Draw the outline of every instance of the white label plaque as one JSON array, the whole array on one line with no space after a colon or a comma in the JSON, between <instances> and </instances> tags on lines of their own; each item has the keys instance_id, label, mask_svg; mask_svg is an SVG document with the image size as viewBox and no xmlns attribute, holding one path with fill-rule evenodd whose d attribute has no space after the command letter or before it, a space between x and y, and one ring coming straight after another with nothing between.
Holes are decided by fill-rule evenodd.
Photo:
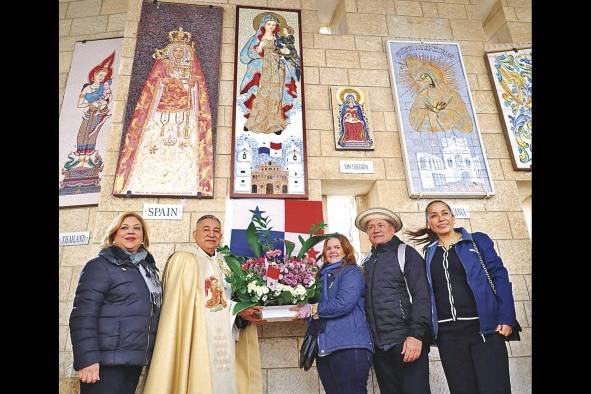
<instances>
[{"instance_id":1,"label":"white label plaque","mask_svg":"<svg viewBox=\"0 0 591 394\"><path fill-rule=\"evenodd\" d=\"M461 219L469 219L470 217L470 211L468 207L466 206L451 206L452 212L456 218Z\"/></svg>"},{"instance_id":2,"label":"white label plaque","mask_svg":"<svg viewBox=\"0 0 591 394\"><path fill-rule=\"evenodd\" d=\"M175 205L153 204L144 204L143 213L142 217L145 219L177 220L181 220L183 212L183 205Z\"/></svg>"},{"instance_id":3,"label":"white label plaque","mask_svg":"<svg viewBox=\"0 0 591 394\"><path fill-rule=\"evenodd\" d=\"M85 245L89 243L89 230L84 232L77 232L59 233L59 245L62 246Z\"/></svg>"},{"instance_id":4,"label":"white label plaque","mask_svg":"<svg viewBox=\"0 0 591 394\"><path fill-rule=\"evenodd\" d=\"M373 161L367 161L345 160L340 160L340 173L365 173L370 174L374 173Z\"/></svg>"}]
</instances>

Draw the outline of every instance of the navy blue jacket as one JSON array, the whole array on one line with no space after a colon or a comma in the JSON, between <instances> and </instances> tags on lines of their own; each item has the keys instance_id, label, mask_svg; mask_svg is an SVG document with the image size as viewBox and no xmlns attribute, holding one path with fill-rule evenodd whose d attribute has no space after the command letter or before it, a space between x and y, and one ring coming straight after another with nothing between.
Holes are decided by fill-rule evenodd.
<instances>
[{"instance_id":1,"label":"navy blue jacket","mask_svg":"<svg viewBox=\"0 0 591 394\"><path fill-rule=\"evenodd\" d=\"M318 341L319 347L319 355L324 356L340 349L363 348L373 351L373 346L369 329L365 316L364 305L364 279L360 267L354 265L342 266L341 262L325 264L320 271L320 279L322 283L321 297L317 311L320 319L324 320L325 326L324 330L319 333Z\"/></svg>"},{"instance_id":2,"label":"navy blue jacket","mask_svg":"<svg viewBox=\"0 0 591 394\"><path fill-rule=\"evenodd\" d=\"M474 295L480 324L480 333L484 336L495 333L497 325L502 324L516 327L516 318L511 283L508 276L508 272L503 265L502 261L495 251L493 242L487 234L476 232L471 234L461 227L453 230L462 233L462 238L455 246L456 252L466 272L468 284ZM437 240L427 246L426 255L426 267L432 311L432 330L434 338L436 338L438 328L437 315L431 276L431 263L437 247ZM471 240L475 241L496 289L496 297L493 292Z\"/></svg>"},{"instance_id":3,"label":"navy blue jacket","mask_svg":"<svg viewBox=\"0 0 591 394\"><path fill-rule=\"evenodd\" d=\"M115 245L101 251L97 257L89 261L82 270L75 297L69 323L74 359L74 369L78 370L98 362L102 365L148 365L152 354L160 311L155 308L151 302L148 288L138 267L133 264L127 254ZM144 261L155 267L155 261L149 253Z\"/></svg>"},{"instance_id":4,"label":"navy blue jacket","mask_svg":"<svg viewBox=\"0 0 591 394\"><path fill-rule=\"evenodd\" d=\"M375 345L379 347L403 343L407 337L411 336L422 341L426 344L431 343L430 326L431 317L428 286L424 261L421 255L412 247L407 245L405 255L404 276L401 270L398 260L398 246L403 243L397 236L393 236L391 240L372 248L363 265L366 283L365 298L365 310ZM413 303L410 302L409 291L412 295Z\"/></svg>"}]
</instances>

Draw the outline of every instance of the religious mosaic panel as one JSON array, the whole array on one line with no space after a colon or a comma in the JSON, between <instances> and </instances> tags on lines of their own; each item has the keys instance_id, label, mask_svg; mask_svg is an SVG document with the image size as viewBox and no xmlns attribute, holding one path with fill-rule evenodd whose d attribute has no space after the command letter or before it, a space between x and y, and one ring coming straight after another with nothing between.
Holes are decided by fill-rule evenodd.
<instances>
[{"instance_id":1,"label":"religious mosaic panel","mask_svg":"<svg viewBox=\"0 0 591 394\"><path fill-rule=\"evenodd\" d=\"M214 132L216 128L223 8L185 4L143 2L137 35L137 41L120 151L112 194L132 196L140 195L198 197L213 197L214 173Z\"/></svg>"},{"instance_id":2,"label":"religious mosaic panel","mask_svg":"<svg viewBox=\"0 0 591 394\"><path fill-rule=\"evenodd\" d=\"M59 121L59 206L72 206L95 205L99 202L101 187L101 174L104 168L103 159L106 155L107 139L113 112L113 99L116 86L121 53L122 38L76 42L61 109Z\"/></svg>"},{"instance_id":3,"label":"religious mosaic panel","mask_svg":"<svg viewBox=\"0 0 591 394\"><path fill-rule=\"evenodd\" d=\"M331 89L331 94L335 135L335 146L336 150L374 150L375 146L371 124L371 114L368 101L369 97L364 88L347 86L345 87L337 87L333 86Z\"/></svg>"},{"instance_id":4,"label":"religious mosaic panel","mask_svg":"<svg viewBox=\"0 0 591 394\"><path fill-rule=\"evenodd\" d=\"M400 133L410 198L429 197L478 197L494 195L494 189L479 130L458 43L432 42L408 42L390 40L387 45L393 92L400 129Z\"/></svg>"},{"instance_id":5,"label":"religious mosaic panel","mask_svg":"<svg viewBox=\"0 0 591 394\"><path fill-rule=\"evenodd\" d=\"M299 10L292 10L246 7L237 6L236 12L235 80L232 143L232 164L231 197L288 198L307 198L306 147L303 90L304 81L301 42L301 19Z\"/></svg>"}]
</instances>

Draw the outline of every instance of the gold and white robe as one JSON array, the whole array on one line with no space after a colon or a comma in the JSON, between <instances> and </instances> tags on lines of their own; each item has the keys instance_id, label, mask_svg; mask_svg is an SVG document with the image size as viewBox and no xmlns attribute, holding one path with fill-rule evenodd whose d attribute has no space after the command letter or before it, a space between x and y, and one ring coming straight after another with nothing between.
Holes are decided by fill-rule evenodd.
<instances>
[{"instance_id":1,"label":"gold and white robe","mask_svg":"<svg viewBox=\"0 0 591 394\"><path fill-rule=\"evenodd\" d=\"M211 257L199 248L198 254L182 251L174 253L169 259L163 273L163 302L155 347L143 394L260 394L262 390L262 382L259 350L256 325L250 324L244 329L238 331L233 324L235 317L230 311L233 305L230 301L231 288L223 279L224 273L228 268L220 255Z\"/></svg>"}]
</instances>

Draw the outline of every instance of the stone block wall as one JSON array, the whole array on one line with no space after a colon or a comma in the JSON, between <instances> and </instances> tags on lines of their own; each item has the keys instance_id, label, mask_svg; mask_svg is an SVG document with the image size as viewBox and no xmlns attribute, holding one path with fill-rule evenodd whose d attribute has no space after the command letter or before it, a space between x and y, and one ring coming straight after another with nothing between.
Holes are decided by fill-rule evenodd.
<instances>
[{"instance_id":1,"label":"stone block wall","mask_svg":"<svg viewBox=\"0 0 591 394\"><path fill-rule=\"evenodd\" d=\"M494 240L496 248L508 268L512 282L518 319L523 327L522 340L508 345L513 393L531 393L531 303L532 299L531 260L531 245L520 203L517 182L531 180L531 173L513 170L484 57L486 51L508 48L531 40L531 0L500 0L484 23L478 18L479 0L398 1L392 0L344 0L346 35L319 35L318 0L175 0L179 3L208 4L224 7L219 103L216 137L215 185L214 198L208 200L160 198L118 198L111 195L134 52L142 0L60 0L59 64L59 94L61 106L74 44L78 40L124 36L122 59L106 158L101 199L98 206L60 208L59 232L91 231L90 245L61 247L59 254L59 377L60 393L78 393L78 386L72 366L72 352L67 323L82 266L98 252L98 243L109 222L120 212L130 210L142 213L143 203L183 204L185 215L182 221L153 221L149 223L153 245L151 250L161 268L170 252L193 249L191 233L199 216L210 212L224 220L224 200L229 192L232 113L231 93L234 71L234 51L235 5L247 5L302 9L302 42L304 59L309 199L321 201L323 194L356 182L371 182L368 194L357 196L358 211L373 205L381 205L400 213L407 228L416 228L424 223L423 211L428 199L409 199L402 156L396 110L392 95L385 44L388 39L437 40L459 42L461 49L486 153L497 195L489 199L453 199L454 203L469 206L472 218L460 220L460 224L470 230L488 232ZM259 328L265 394L288 393L324 393L314 368L308 372L297 369L297 354L305 326L295 323L274 323ZM335 151L330 94L330 86L347 84L365 87L369 93L376 144L376 151ZM344 158L373 160L375 174L340 174L338 161ZM432 348L430 356L432 393L449 393L436 348ZM369 393L380 393L373 375L368 382ZM365 253L370 249L367 239L362 235L361 251Z\"/></svg>"},{"instance_id":2,"label":"stone block wall","mask_svg":"<svg viewBox=\"0 0 591 394\"><path fill-rule=\"evenodd\" d=\"M498 0L494 5L490 13L483 23L485 33L486 41L490 43L531 42L531 0Z\"/></svg>"}]
</instances>

